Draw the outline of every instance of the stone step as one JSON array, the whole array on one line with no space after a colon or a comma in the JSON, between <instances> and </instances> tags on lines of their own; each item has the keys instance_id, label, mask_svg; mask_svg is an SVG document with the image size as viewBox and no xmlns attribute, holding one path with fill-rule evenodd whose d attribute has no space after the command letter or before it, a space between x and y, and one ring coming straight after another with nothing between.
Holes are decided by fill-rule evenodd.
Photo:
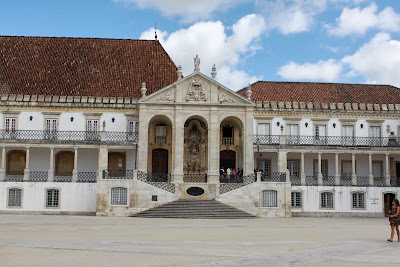
<instances>
[{"instance_id":1,"label":"stone step","mask_svg":"<svg viewBox=\"0 0 400 267\"><path fill-rule=\"evenodd\" d=\"M147 210L132 216L134 217L157 218L191 218L198 219L202 218L207 219L231 219L252 218L256 217L252 215L225 204L219 202L215 200L180 200L171 202L155 208Z\"/></svg>"}]
</instances>

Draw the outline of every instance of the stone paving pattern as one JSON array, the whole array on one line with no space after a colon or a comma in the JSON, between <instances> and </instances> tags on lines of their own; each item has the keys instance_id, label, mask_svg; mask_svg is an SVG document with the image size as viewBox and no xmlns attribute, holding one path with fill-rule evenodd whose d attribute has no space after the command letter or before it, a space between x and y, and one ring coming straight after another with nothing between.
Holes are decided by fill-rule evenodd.
<instances>
[{"instance_id":1,"label":"stone paving pattern","mask_svg":"<svg viewBox=\"0 0 400 267\"><path fill-rule=\"evenodd\" d=\"M195 267L204 266L336 266L398 266L400 262L399 251L400 243L396 242L391 243L386 241L390 232L389 224L386 218L284 218L221 220L156 219L105 217L0 215L0 266L191 266Z\"/></svg>"}]
</instances>

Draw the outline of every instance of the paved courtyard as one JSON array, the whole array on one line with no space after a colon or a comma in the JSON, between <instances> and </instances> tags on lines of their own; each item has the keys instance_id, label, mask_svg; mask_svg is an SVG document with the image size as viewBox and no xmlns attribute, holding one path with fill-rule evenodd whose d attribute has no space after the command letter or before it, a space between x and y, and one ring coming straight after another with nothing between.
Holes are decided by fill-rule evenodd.
<instances>
[{"instance_id":1,"label":"paved courtyard","mask_svg":"<svg viewBox=\"0 0 400 267\"><path fill-rule=\"evenodd\" d=\"M68 216L32 216L0 215L0 266L197 266L286 266L290 265L303 266L383 266L398 266L400 262L400 243L386 241L390 231L386 218L291 218L232 220L199 220L120 218Z\"/></svg>"}]
</instances>

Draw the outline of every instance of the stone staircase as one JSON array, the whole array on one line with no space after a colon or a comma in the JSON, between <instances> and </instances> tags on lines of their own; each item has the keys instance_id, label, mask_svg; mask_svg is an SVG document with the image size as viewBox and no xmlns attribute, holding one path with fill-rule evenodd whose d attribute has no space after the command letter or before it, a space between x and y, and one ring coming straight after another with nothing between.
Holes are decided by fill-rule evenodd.
<instances>
[{"instance_id":1,"label":"stone staircase","mask_svg":"<svg viewBox=\"0 0 400 267\"><path fill-rule=\"evenodd\" d=\"M241 219L256 218L256 217L245 212L239 210L233 207L226 205L215 200L178 200L134 215L131 217L156 218L177 218L200 219Z\"/></svg>"}]
</instances>

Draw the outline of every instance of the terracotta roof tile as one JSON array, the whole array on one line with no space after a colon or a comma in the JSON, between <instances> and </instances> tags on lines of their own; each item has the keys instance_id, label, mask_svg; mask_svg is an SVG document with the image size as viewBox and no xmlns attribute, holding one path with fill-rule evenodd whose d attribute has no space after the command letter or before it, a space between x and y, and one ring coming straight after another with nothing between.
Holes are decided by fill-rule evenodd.
<instances>
[{"instance_id":1,"label":"terracotta roof tile","mask_svg":"<svg viewBox=\"0 0 400 267\"><path fill-rule=\"evenodd\" d=\"M360 103L383 104L400 104L400 89L389 85L354 84L322 83L292 82L273 82L259 81L251 85L252 93L251 99L255 102L257 101L298 102L341 103ZM245 96L246 88L242 88L238 93Z\"/></svg>"},{"instance_id":2,"label":"terracotta roof tile","mask_svg":"<svg viewBox=\"0 0 400 267\"><path fill-rule=\"evenodd\" d=\"M146 81L147 95L177 81L176 66L158 41L119 39L76 38L4 36L0 36L0 93L4 94L76 96L127 97L134 97L139 98L141 94L141 83Z\"/></svg>"}]
</instances>

